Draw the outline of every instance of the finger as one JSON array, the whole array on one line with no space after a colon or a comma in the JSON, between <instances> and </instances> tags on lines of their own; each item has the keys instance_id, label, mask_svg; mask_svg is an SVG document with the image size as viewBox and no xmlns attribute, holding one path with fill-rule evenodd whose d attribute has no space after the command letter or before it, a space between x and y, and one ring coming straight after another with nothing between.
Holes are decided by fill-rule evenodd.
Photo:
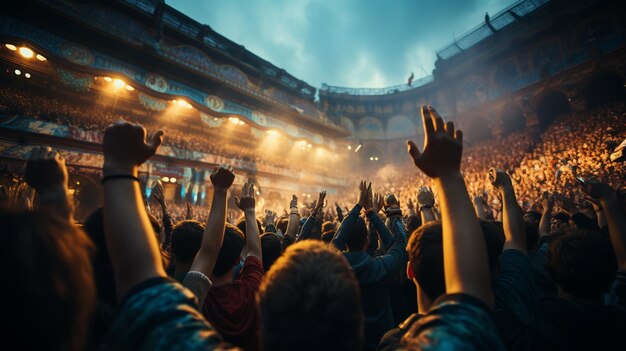
<instances>
[{"instance_id":1,"label":"finger","mask_svg":"<svg viewBox=\"0 0 626 351\"><path fill-rule=\"evenodd\" d=\"M447 135L451 138L454 138L455 131L454 128L454 123L452 122L446 122L445 125L445 131Z\"/></svg>"},{"instance_id":2,"label":"finger","mask_svg":"<svg viewBox=\"0 0 626 351\"><path fill-rule=\"evenodd\" d=\"M426 105L422 105L421 108L421 112L423 125L424 135L425 139L427 139L429 135L432 135L434 131L434 126L430 111Z\"/></svg>"},{"instance_id":3,"label":"finger","mask_svg":"<svg viewBox=\"0 0 626 351\"><path fill-rule=\"evenodd\" d=\"M29 160L33 160L37 158L37 154L38 155L40 151L40 147L33 147L33 149L31 151L29 158Z\"/></svg>"},{"instance_id":4,"label":"finger","mask_svg":"<svg viewBox=\"0 0 626 351\"><path fill-rule=\"evenodd\" d=\"M151 148L149 149L155 150L160 146L163 140L164 132L161 130L159 130L151 137L147 144Z\"/></svg>"},{"instance_id":5,"label":"finger","mask_svg":"<svg viewBox=\"0 0 626 351\"><path fill-rule=\"evenodd\" d=\"M455 136L454 134L455 141L456 141L458 145L462 146L463 140L463 134L461 130L455 130Z\"/></svg>"},{"instance_id":6,"label":"finger","mask_svg":"<svg viewBox=\"0 0 626 351\"><path fill-rule=\"evenodd\" d=\"M409 154L413 160L416 165L418 160L421 154L414 142L410 140L408 140L407 143L407 149Z\"/></svg>"},{"instance_id":7,"label":"finger","mask_svg":"<svg viewBox=\"0 0 626 351\"><path fill-rule=\"evenodd\" d=\"M236 196L235 195L235 200L236 206L240 208L240 199Z\"/></svg>"},{"instance_id":8,"label":"finger","mask_svg":"<svg viewBox=\"0 0 626 351\"><path fill-rule=\"evenodd\" d=\"M435 130L437 132L444 132L444 120L432 106L428 106L429 111L434 124Z\"/></svg>"}]
</instances>

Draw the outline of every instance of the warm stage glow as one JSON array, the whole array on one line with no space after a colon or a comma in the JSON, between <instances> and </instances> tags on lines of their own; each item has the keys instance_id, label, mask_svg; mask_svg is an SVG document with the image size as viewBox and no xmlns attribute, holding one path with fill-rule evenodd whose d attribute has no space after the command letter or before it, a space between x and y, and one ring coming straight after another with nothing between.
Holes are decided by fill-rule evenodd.
<instances>
[{"instance_id":1,"label":"warm stage glow","mask_svg":"<svg viewBox=\"0 0 626 351\"><path fill-rule=\"evenodd\" d=\"M104 76L106 77L103 77L104 80L108 82L111 82L112 80L112 78L110 77Z\"/></svg>"},{"instance_id":2,"label":"warm stage glow","mask_svg":"<svg viewBox=\"0 0 626 351\"><path fill-rule=\"evenodd\" d=\"M31 76L31 74L29 73L25 73L25 75L24 75L26 78L30 78Z\"/></svg>"},{"instance_id":3,"label":"warm stage glow","mask_svg":"<svg viewBox=\"0 0 626 351\"><path fill-rule=\"evenodd\" d=\"M132 86L128 85L127 84L126 89L129 91L134 91L135 90Z\"/></svg>"},{"instance_id":4,"label":"warm stage glow","mask_svg":"<svg viewBox=\"0 0 626 351\"><path fill-rule=\"evenodd\" d=\"M21 75L21 71L18 69L17 69L13 72L17 75Z\"/></svg>"},{"instance_id":5,"label":"warm stage glow","mask_svg":"<svg viewBox=\"0 0 626 351\"><path fill-rule=\"evenodd\" d=\"M162 182L166 182L166 183L170 181L170 178L168 177L162 177L161 180Z\"/></svg>"},{"instance_id":6,"label":"warm stage glow","mask_svg":"<svg viewBox=\"0 0 626 351\"><path fill-rule=\"evenodd\" d=\"M10 50L13 51L17 50L17 47L15 45L9 44L5 44L5 47Z\"/></svg>"},{"instance_id":7,"label":"warm stage glow","mask_svg":"<svg viewBox=\"0 0 626 351\"><path fill-rule=\"evenodd\" d=\"M30 59L34 56L34 52L29 48L25 47L20 47L18 52L19 52L22 57Z\"/></svg>"},{"instance_id":8,"label":"warm stage glow","mask_svg":"<svg viewBox=\"0 0 626 351\"><path fill-rule=\"evenodd\" d=\"M361 149L362 145L363 144L359 144L356 148L355 151L355 153L359 151Z\"/></svg>"},{"instance_id":9,"label":"warm stage glow","mask_svg":"<svg viewBox=\"0 0 626 351\"><path fill-rule=\"evenodd\" d=\"M352 148L351 144L350 146L349 144L347 147L348 150L351 150Z\"/></svg>"},{"instance_id":10,"label":"warm stage glow","mask_svg":"<svg viewBox=\"0 0 626 351\"><path fill-rule=\"evenodd\" d=\"M113 83L113 87L116 89L120 89L124 88L126 84L123 80L119 79L114 79Z\"/></svg>"},{"instance_id":11,"label":"warm stage glow","mask_svg":"<svg viewBox=\"0 0 626 351\"><path fill-rule=\"evenodd\" d=\"M36 57L37 60L42 61L42 62L48 60L45 57L39 54L37 54Z\"/></svg>"},{"instance_id":12,"label":"warm stage glow","mask_svg":"<svg viewBox=\"0 0 626 351\"><path fill-rule=\"evenodd\" d=\"M278 135L278 131L274 130L268 130L265 132L269 135L273 135L274 136Z\"/></svg>"},{"instance_id":13,"label":"warm stage glow","mask_svg":"<svg viewBox=\"0 0 626 351\"><path fill-rule=\"evenodd\" d=\"M168 180L172 183L176 183L177 179L173 177L172 177Z\"/></svg>"}]
</instances>

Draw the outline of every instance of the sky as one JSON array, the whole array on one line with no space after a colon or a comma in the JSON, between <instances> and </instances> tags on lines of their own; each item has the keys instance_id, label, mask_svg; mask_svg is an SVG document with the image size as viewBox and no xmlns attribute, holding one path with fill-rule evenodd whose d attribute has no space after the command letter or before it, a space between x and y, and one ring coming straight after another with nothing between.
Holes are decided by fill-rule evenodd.
<instances>
[{"instance_id":1,"label":"sky","mask_svg":"<svg viewBox=\"0 0 626 351\"><path fill-rule=\"evenodd\" d=\"M263 0L166 0L166 3L199 22L210 25L214 30L307 83L319 88L322 83L336 86L377 88L405 83L412 71L417 79L432 74L437 51L484 21L485 12L493 15L518 0Z\"/></svg>"}]
</instances>

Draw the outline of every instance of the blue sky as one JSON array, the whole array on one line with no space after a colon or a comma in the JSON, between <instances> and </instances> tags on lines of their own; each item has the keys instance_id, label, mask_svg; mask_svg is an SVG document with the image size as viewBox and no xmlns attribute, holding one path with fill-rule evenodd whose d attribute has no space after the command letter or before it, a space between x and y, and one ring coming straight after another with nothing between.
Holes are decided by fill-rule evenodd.
<instances>
[{"instance_id":1,"label":"blue sky","mask_svg":"<svg viewBox=\"0 0 626 351\"><path fill-rule=\"evenodd\" d=\"M484 21L485 11L493 15L517 0L264 0L165 0L168 4L196 20L209 25L216 31L315 87L320 87L321 83L351 87L384 87L405 82L410 73L414 71L416 79L431 74L436 59L435 51Z\"/></svg>"}]
</instances>

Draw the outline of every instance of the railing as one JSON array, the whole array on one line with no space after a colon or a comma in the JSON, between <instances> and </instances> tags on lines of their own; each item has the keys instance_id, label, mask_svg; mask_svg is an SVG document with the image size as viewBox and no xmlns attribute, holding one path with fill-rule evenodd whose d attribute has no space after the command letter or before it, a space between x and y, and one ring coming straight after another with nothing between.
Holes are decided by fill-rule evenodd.
<instances>
[{"instance_id":1,"label":"railing","mask_svg":"<svg viewBox=\"0 0 626 351\"><path fill-rule=\"evenodd\" d=\"M431 75L413 81L410 86L406 83L382 88L355 88L332 86L323 83L320 89L322 91L338 94L361 95L383 95L392 94L417 88L425 85L434 81L433 75Z\"/></svg>"},{"instance_id":2,"label":"railing","mask_svg":"<svg viewBox=\"0 0 626 351\"><path fill-rule=\"evenodd\" d=\"M497 31L515 22L519 19L532 13L549 2L551 0L521 0L499 12L490 18L490 25ZM445 46L436 52L438 57L444 60L454 56L463 51L477 44L487 38L493 35L493 31L486 23L482 23L465 34L460 38Z\"/></svg>"}]
</instances>

